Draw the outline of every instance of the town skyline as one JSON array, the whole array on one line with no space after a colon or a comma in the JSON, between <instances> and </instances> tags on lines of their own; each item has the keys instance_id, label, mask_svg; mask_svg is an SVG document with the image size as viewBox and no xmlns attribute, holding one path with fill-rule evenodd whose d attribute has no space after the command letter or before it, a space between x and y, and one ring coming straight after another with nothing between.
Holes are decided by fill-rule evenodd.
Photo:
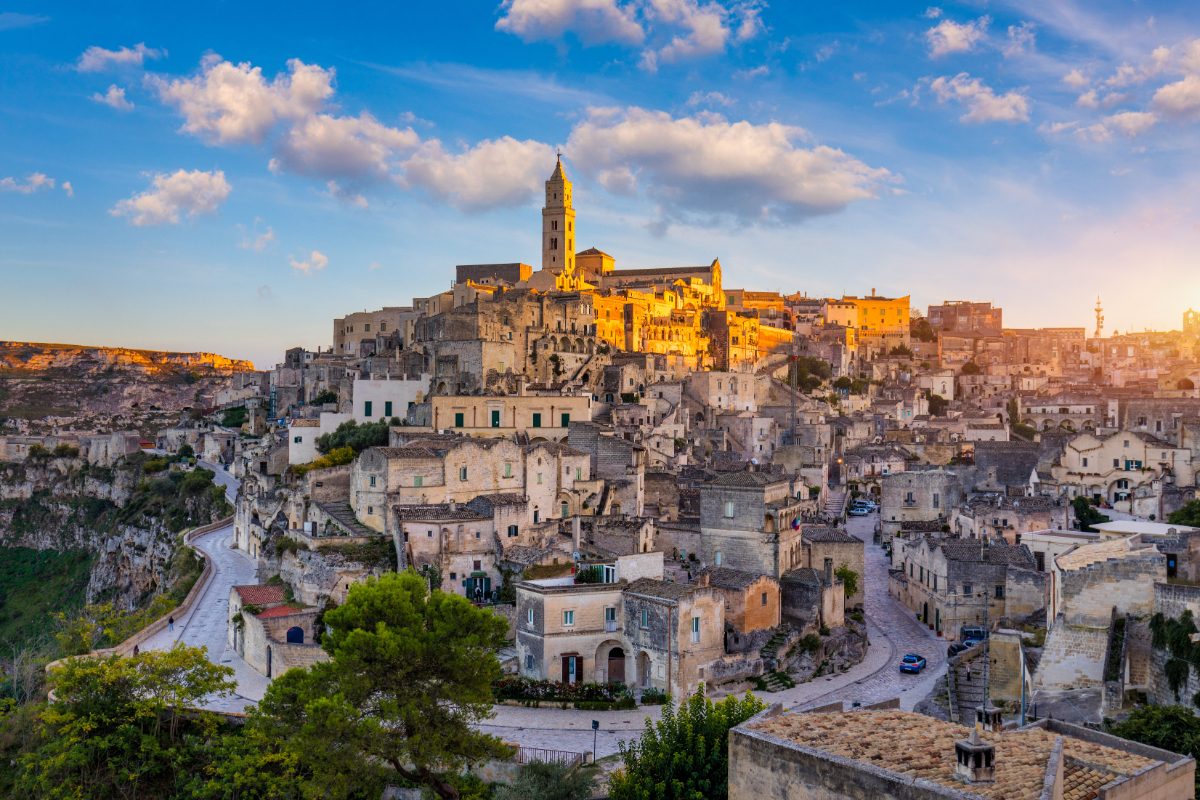
<instances>
[{"instance_id":1,"label":"town skyline","mask_svg":"<svg viewBox=\"0 0 1200 800\"><path fill-rule=\"evenodd\" d=\"M150 9L118 19L64 5L0 14L6 96L0 167L0 222L10 291L0 306L0 339L220 352L268 366L286 346L327 344L329 317L444 291L456 264L517 261L538 265L538 192L560 149L576 183L580 249L595 246L614 255L622 269L722 262L729 287L822 295L910 295L918 309L950 299L988 300L1004 308L1009 327L1092 326L1095 296L1103 298L1107 331L1172 330L1200 292L1193 261L1200 242L1194 195L1195 113L1200 107L1200 43L1197 24L1178 5L1057 4L1050 10L1022 2L794 10L761 3L591 3L588 14L516 1L459 14L453 31L423 11L321 22L302 14L274 21L250 11L244 25ZM200 310L209 324L179 325L180 311ZM257 36L272 21L276 37Z\"/></svg>"}]
</instances>

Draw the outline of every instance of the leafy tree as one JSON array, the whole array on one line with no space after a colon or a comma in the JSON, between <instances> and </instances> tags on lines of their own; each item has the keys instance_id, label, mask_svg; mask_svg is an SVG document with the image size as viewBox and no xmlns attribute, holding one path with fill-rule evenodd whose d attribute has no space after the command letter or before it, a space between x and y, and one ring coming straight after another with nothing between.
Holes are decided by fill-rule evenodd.
<instances>
[{"instance_id":1,"label":"leafy tree","mask_svg":"<svg viewBox=\"0 0 1200 800\"><path fill-rule=\"evenodd\" d=\"M229 428L239 428L246 423L248 416L247 410L243 405L238 407L230 408L225 411L221 421L221 426Z\"/></svg>"},{"instance_id":2,"label":"leafy tree","mask_svg":"<svg viewBox=\"0 0 1200 800\"><path fill-rule=\"evenodd\" d=\"M973 361L969 361L964 363L960 371L961 375L978 375L982 373L982 369L978 364Z\"/></svg>"},{"instance_id":3,"label":"leafy tree","mask_svg":"<svg viewBox=\"0 0 1200 800\"><path fill-rule=\"evenodd\" d=\"M898 345L889 351L889 355L893 356L912 357L914 352L908 347L904 345Z\"/></svg>"},{"instance_id":4,"label":"leafy tree","mask_svg":"<svg viewBox=\"0 0 1200 800\"><path fill-rule=\"evenodd\" d=\"M340 425L336 430L317 439L317 449L324 454L343 447L350 447L355 455L370 447L387 445L389 438L389 423L383 420L360 425L352 419Z\"/></svg>"},{"instance_id":5,"label":"leafy tree","mask_svg":"<svg viewBox=\"0 0 1200 800\"><path fill-rule=\"evenodd\" d=\"M1172 524L1200 527L1200 500L1192 500L1176 511L1169 515L1168 522Z\"/></svg>"},{"instance_id":6,"label":"leafy tree","mask_svg":"<svg viewBox=\"0 0 1200 800\"><path fill-rule=\"evenodd\" d=\"M927 318L921 317L913 317L910 321L910 335L918 341L927 342L933 342L937 340L937 335Z\"/></svg>"},{"instance_id":7,"label":"leafy tree","mask_svg":"<svg viewBox=\"0 0 1200 800\"><path fill-rule=\"evenodd\" d=\"M1184 706L1143 706L1134 710L1126 720L1108 726L1108 731L1112 734L1144 744L1200 759L1200 718L1195 715L1192 710ZM1195 785L1200 790L1200 774Z\"/></svg>"},{"instance_id":8,"label":"leafy tree","mask_svg":"<svg viewBox=\"0 0 1200 800\"><path fill-rule=\"evenodd\" d=\"M1096 510L1089 499L1083 496L1078 496L1072 501L1073 509L1081 531L1094 532L1092 525L1110 521L1109 517Z\"/></svg>"},{"instance_id":9,"label":"leafy tree","mask_svg":"<svg viewBox=\"0 0 1200 800\"><path fill-rule=\"evenodd\" d=\"M845 596L850 597L854 596L858 590L859 575L847 565L844 564L835 571L836 578L842 581L844 586Z\"/></svg>"},{"instance_id":10,"label":"leafy tree","mask_svg":"<svg viewBox=\"0 0 1200 800\"><path fill-rule=\"evenodd\" d=\"M592 796L594 778L590 771L582 769L568 769L564 764L545 762L533 762L522 767L516 778L510 785L498 787L494 794L494 800L586 800Z\"/></svg>"},{"instance_id":11,"label":"leafy tree","mask_svg":"<svg viewBox=\"0 0 1200 800\"><path fill-rule=\"evenodd\" d=\"M194 449L190 444L184 443L179 449L177 453L178 460L183 460L192 458L196 456Z\"/></svg>"},{"instance_id":12,"label":"leafy tree","mask_svg":"<svg viewBox=\"0 0 1200 800\"><path fill-rule=\"evenodd\" d=\"M720 800L727 797L728 735L730 729L745 721L764 708L764 704L750 693L743 698L731 696L715 703L698 691L677 707L667 704L658 723L647 720L646 730L639 740L621 748L622 767L610 780L609 795L612 800Z\"/></svg>"},{"instance_id":13,"label":"leafy tree","mask_svg":"<svg viewBox=\"0 0 1200 800\"><path fill-rule=\"evenodd\" d=\"M356 456L354 449L348 446L344 446L332 450L306 464L294 465L289 469L296 475L303 475L309 471L334 467L352 463Z\"/></svg>"},{"instance_id":14,"label":"leafy tree","mask_svg":"<svg viewBox=\"0 0 1200 800\"><path fill-rule=\"evenodd\" d=\"M853 380L847 376L842 376L833 381L833 387L840 390L849 391L853 385Z\"/></svg>"},{"instance_id":15,"label":"leafy tree","mask_svg":"<svg viewBox=\"0 0 1200 800\"><path fill-rule=\"evenodd\" d=\"M305 792L328 797L350 797L398 780L427 787L442 798L459 798L461 793L449 776L459 773L465 764L484 758L507 756L511 751L497 739L474 730L473 724L489 716L493 700L492 683L502 675L495 651L504 644L507 628L502 619L454 594L428 590L424 578L412 571L385 574L352 587L344 604L325 613L326 632L321 643L332 659L306 669L292 669L273 681L250 723L267 738L281 742L281 750L305 771Z\"/></svg>"},{"instance_id":16,"label":"leafy tree","mask_svg":"<svg viewBox=\"0 0 1200 800\"><path fill-rule=\"evenodd\" d=\"M314 405L321 405L338 402L338 393L330 389L324 389L313 398L312 403Z\"/></svg>"},{"instance_id":17,"label":"leafy tree","mask_svg":"<svg viewBox=\"0 0 1200 800\"><path fill-rule=\"evenodd\" d=\"M148 651L132 658L74 658L57 667L49 677L56 696L42 714L44 741L20 757L16 787L18 796L46 798L155 798L180 796L205 761L220 724L213 715L192 711L206 695L233 691L232 668L210 663L204 649L180 646L168 651Z\"/></svg>"},{"instance_id":18,"label":"leafy tree","mask_svg":"<svg viewBox=\"0 0 1200 800\"><path fill-rule=\"evenodd\" d=\"M929 413L933 416L944 416L949 406L949 401L945 398L938 394L928 393Z\"/></svg>"}]
</instances>

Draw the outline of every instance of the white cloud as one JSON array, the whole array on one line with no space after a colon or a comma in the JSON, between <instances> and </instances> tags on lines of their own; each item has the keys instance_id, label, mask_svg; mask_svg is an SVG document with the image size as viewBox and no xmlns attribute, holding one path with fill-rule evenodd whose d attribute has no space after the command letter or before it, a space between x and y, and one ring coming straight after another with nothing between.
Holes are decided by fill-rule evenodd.
<instances>
[{"instance_id":1,"label":"white cloud","mask_svg":"<svg viewBox=\"0 0 1200 800\"><path fill-rule=\"evenodd\" d=\"M1079 96L1076 101L1077 105L1083 108L1094 109L1100 107L1100 102L1097 90L1091 89Z\"/></svg>"},{"instance_id":2,"label":"white cloud","mask_svg":"<svg viewBox=\"0 0 1200 800\"><path fill-rule=\"evenodd\" d=\"M257 252L261 252L275 240L275 233L269 225L263 230L259 230L260 221L256 219L254 229L250 234L243 238L239 245L240 249L250 250Z\"/></svg>"},{"instance_id":3,"label":"white cloud","mask_svg":"<svg viewBox=\"0 0 1200 800\"><path fill-rule=\"evenodd\" d=\"M942 8L931 6L926 9L923 15L926 19L937 19L943 16Z\"/></svg>"},{"instance_id":4,"label":"white cloud","mask_svg":"<svg viewBox=\"0 0 1200 800\"><path fill-rule=\"evenodd\" d=\"M139 226L178 223L182 214L192 217L215 212L230 194L231 188L222 170L207 172L198 170L188 171L181 169L171 174L159 173L153 177L151 189L119 202L110 211L111 215L129 217L132 225Z\"/></svg>"},{"instance_id":5,"label":"white cloud","mask_svg":"<svg viewBox=\"0 0 1200 800\"><path fill-rule=\"evenodd\" d=\"M122 46L116 50L111 50L97 46L88 47L78 58L76 69L80 72L99 72L115 67L142 67L146 59L156 59L167 55L165 50L149 48L144 43L140 43L131 48Z\"/></svg>"},{"instance_id":6,"label":"white cloud","mask_svg":"<svg viewBox=\"0 0 1200 800\"><path fill-rule=\"evenodd\" d=\"M289 258L290 266L294 269L307 275L324 270L328 264L328 256L317 250L313 250L307 258L302 260L295 257Z\"/></svg>"},{"instance_id":7,"label":"white cloud","mask_svg":"<svg viewBox=\"0 0 1200 800\"><path fill-rule=\"evenodd\" d=\"M1159 118L1153 113L1147 112L1125 111L1104 118L1104 123L1108 128L1113 129L1130 138L1136 137L1148 130L1156 124Z\"/></svg>"},{"instance_id":8,"label":"white cloud","mask_svg":"<svg viewBox=\"0 0 1200 800\"><path fill-rule=\"evenodd\" d=\"M326 182L326 189L330 195L348 204L358 208L364 209L369 207L369 202L363 194L348 189L342 186L336 181L331 179Z\"/></svg>"},{"instance_id":9,"label":"white cloud","mask_svg":"<svg viewBox=\"0 0 1200 800\"><path fill-rule=\"evenodd\" d=\"M72 183L69 181L63 181L61 184L61 189L66 193L68 197L73 198L74 196L74 191Z\"/></svg>"},{"instance_id":10,"label":"white cloud","mask_svg":"<svg viewBox=\"0 0 1200 800\"><path fill-rule=\"evenodd\" d=\"M1200 74L1191 74L1178 81L1160 87L1153 96L1153 105L1165 114L1178 117L1189 117L1200 114Z\"/></svg>"},{"instance_id":11,"label":"white cloud","mask_svg":"<svg viewBox=\"0 0 1200 800\"><path fill-rule=\"evenodd\" d=\"M1087 85L1091 81L1083 73L1080 69L1076 68L1068 72L1062 79L1063 83L1069 87L1077 90Z\"/></svg>"},{"instance_id":12,"label":"white cloud","mask_svg":"<svg viewBox=\"0 0 1200 800\"><path fill-rule=\"evenodd\" d=\"M496 29L514 34L527 42L536 40L557 39L569 31L575 33L584 44L589 45L614 42L630 45L640 45L645 37L645 32L638 20L632 3L623 4L616 0L504 0L501 6L502 16L495 24Z\"/></svg>"},{"instance_id":13,"label":"white cloud","mask_svg":"<svg viewBox=\"0 0 1200 800\"><path fill-rule=\"evenodd\" d=\"M1035 25L1027 20L1017 25L1012 25L1007 27L1007 41L1001 50L1006 57L1011 57L1023 54L1033 50L1036 42Z\"/></svg>"},{"instance_id":14,"label":"white cloud","mask_svg":"<svg viewBox=\"0 0 1200 800\"><path fill-rule=\"evenodd\" d=\"M484 140L460 153L449 153L439 140L430 140L403 163L402 185L423 189L463 210L480 210L492 207L525 203L540 194L547 175L547 165L554 162L554 150L550 145L531 140L520 141L506 136L495 140Z\"/></svg>"},{"instance_id":15,"label":"white cloud","mask_svg":"<svg viewBox=\"0 0 1200 800\"><path fill-rule=\"evenodd\" d=\"M287 61L288 75L279 74L269 84L263 77L261 68L246 63L234 64L212 54L202 60L200 74L187 78L170 80L148 75L147 82L166 104L174 106L184 118L183 130L213 143L260 142L282 120L301 120L315 114L333 93L334 70L306 64L297 59Z\"/></svg>"},{"instance_id":16,"label":"white cloud","mask_svg":"<svg viewBox=\"0 0 1200 800\"><path fill-rule=\"evenodd\" d=\"M50 21L50 17L40 15L36 15L13 12L0 12L0 31L30 27Z\"/></svg>"},{"instance_id":17,"label":"white cloud","mask_svg":"<svg viewBox=\"0 0 1200 800\"><path fill-rule=\"evenodd\" d=\"M0 179L0 192L13 192L28 195L41 191L55 188L57 180L40 172L35 172L28 175L23 182L10 176ZM67 193L73 196L73 190Z\"/></svg>"},{"instance_id":18,"label":"white cloud","mask_svg":"<svg viewBox=\"0 0 1200 800\"><path fill-rule=\"evenodd\" d=\"M701 3L696 0L648 0L645 11L648 17L669 26L682 28L683 32L673 36L668 43L656 50L650 49L643 52L641 67L648 71L655 71L660 63L670 63L689 58L713 54L723 51L732 33L730 26L731 13L723 6L714 2ZM754 36L754 23L744 35L741 22L734 22L738 27L738 39L743 41ZM757 20L757 11L748 19Z\"/></svg>"},{"instance_id":19,"label":"white cloud","mask_svg":"<svg viewBox=\"0 0 1200 800\"><path fill-rule=\"evenodd\" d=\"M632 107L621 109L590 109L587 117L572 130L567 147L576 163L608 185L631 191L640 185L659 203L665 216L695 213L732 217L739 220L769 222L835 212L856 201L875 197L879 186L895 179L886 169L873 168L838 149L824 146L802 147L796 143L808 139L804 130L777 123L729 122L717 115L675 118L664 112Z\"/></svg>"},{"instance_id":20,"label":"white cloud","mask_svg":"<svg viewBox=\"0 0 1200 800\"><path fill-rule=\"evenodd\" d=\"M357 117L338 117L327 114L313 114L297 121L279 142L277 166L293 172L329 178L336 177L355 181L384 179L390 174L392 162L397 153L411 152L420 144L420 137L411 128L399 129L384 125L365 111Z\"/></svg>"},{"instance_id":21,"label":"white cloud","mask_svg":"<svg viewBox=\"0 0 1200 800\"><path fill-rule=\"evenodd\" d=\"M953 100L962 104L968 109L959 119L966 123L977 123L997 121L1010 122L1025 122L1029 120L1030 100L1017 90L998 95L978 78L971 78L968 73L962 72L952 78L938 77L929 84L941 103Z\"/></svg>"},{"instance_id":22,"label":"white cloud","mask_svg":"<svg viewBox=\"0 0 1200 800\"><path fill-rule=\"evenodd\" d=\"M925 34L931 57L937 58L950 54L970 51L985 38L987 29L991 21L987 15L973 21L961 24L945 18L934 27L927 30Z\"/></svg>"},{"instance_id":23,"label":"white cloud","mask_svg":"<svg viewBox=\"0 0 1200 800\"><path fill-rule=\"evenodd\" d=\"M124 88L112 84L104 94L95 93L90 97L93 101L121 111L128 111L134 109L134 104L126 98L125 92Z\"/></svg>"},{"instance_id":24,"label":"white cloud","mask_svg":"<svg viewBox=\"0 0 1200 800\"><path fill-rule=\"evenodd\" d=\"M691 94L685 104L692 107L705 105L710 106L723 106L727 107L735 104L734 100L728 96L720 92L714 91L704 92L696 91Z\"/></svg>"},{"instance_id":25,"label":"white cloud","mask_svg":"<svg viewBox=\"0 0 1200 800\"><path fill-rule=\"evenodd\" d=\"M756 67L744 70L738 70L733 73L733 77L739 79L753 79L759 77L764 77L768 75L770 71L768 66L761 65Z\"/></svg>"}]
</instances>

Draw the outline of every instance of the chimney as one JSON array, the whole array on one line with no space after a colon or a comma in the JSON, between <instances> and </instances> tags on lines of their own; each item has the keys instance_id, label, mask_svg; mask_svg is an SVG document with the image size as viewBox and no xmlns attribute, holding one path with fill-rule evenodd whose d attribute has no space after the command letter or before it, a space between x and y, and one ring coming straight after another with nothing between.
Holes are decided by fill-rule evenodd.
<instances>
[{"instance_id":1,"label":"chimney","mask_svg":"<svg viewBox=\"0 0 1200 800\"><path fill-rule=\"evenodd\" d=\"M985 705L976 708L976 730L987 732L1000 732L1003 728L1002 713L1000 709L996 707L991 703L990 699L985 699Z\"/></svg>"},{"instance_id":2,"label":"chimney","mask_svg":"<svg viewBox=\"0 0 1200 800\"><path fill-rule=\"evenodd\" d=\"M571 525L572 535L572 546L574 554L581 552L581 518L578 514L572 517Z\"/></svg>"},{"instance_id":3,"label":"chimney","mask_svg":"<svg viewBox=\"0 0 1200 800\"><path fill-rule=\"evenodd\" d=\"M955 775L958 779L970 784L995 782L994 772L995 750L994 746L982 740L977 729L972 729L968 738L955 742L955 754L956 758Z\"/></svg>"},{"instance_id":4,"label":"chimney","mask_svg":"<svg viewBox=\"0 0 1200 800\"><path fill-rule=\"evenodd\" d=\"M449 509L451 513L457 512L457 502L453 499L449 501Z\"/></svg>"},{"instance_id":5,"label":"chimney","mask_svg":"<svg viewBox=\"0 0 1200 800\"><path fill-rule=\"evenodd\" d=\"M833 573L833 558L824 558L824 576L826 584L832 586L834 578Z\"/></svg>"}]
</instances>

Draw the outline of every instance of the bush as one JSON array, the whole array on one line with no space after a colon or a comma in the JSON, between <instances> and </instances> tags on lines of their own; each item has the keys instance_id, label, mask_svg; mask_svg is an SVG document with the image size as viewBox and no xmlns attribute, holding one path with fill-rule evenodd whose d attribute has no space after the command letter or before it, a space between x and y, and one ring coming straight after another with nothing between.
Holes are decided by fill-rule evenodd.
<instances>
[{"instance_id":1,"label":"bush","mask_svg":"<svg viewBox=\"0 0 1200 800\"><path fill-rule=\"evenodd\" d=\"M353 462L357 454L350 446L335 449L307 464L293 465L289 469L295 476L302 476L311 470L324 469L349 464Z\"/></svg>"},{"instance_id":2,"label":"bush","mask_svg":"<svg viewBox=\"0 0 1200 800\"><path fill-rule=\"evenodd\" d=\"M387 445L389 440L389 423L385 421L367 423L360 425L353 419L340 425L336 430L317 439L317 448L321 453L328 454L343 448L350 448L353 457L370 447Z\"/></svg>"},{"instance_id":3,"label":"bush","mask_svg":"<svg viewBox=\"0 0 1200 800\"><path fill-rule=\"evenodd\" d=\"M314 405L321 405L338 402L338 395L335 391L328 389L324 389L313 398L312 403Z\"/></svg>"},{"instance_id":4,"label":"bush","mask_svg":"<svg viewBox=\"0 0 1200 800\"><path fill-rule=\"evenodd\" d=\"M585 800L592 796L593 784L594 780L591 772L580 769L571 769L567 765L550 762L534 762L521 767L515 779L510 785L497 787L494 796L495 800Z\"/></svg>"},{"instance_id":5,"label":"bush","mask_svg":"<svg viewBox=\"0 0 1200 800\"><path fill-rule=\"evenodd\" d=\"M246 407L240 406L233 408L227 409L224 413L220 424L224 427L229 428L239 428L247 422L248 414Z\"/></svg>"},{"instance_id":6,"label":"bush","mask_svg":"<svg viewBox=\"0 0 1200 800\"><path fill-rule=\"evenodd\" d=\"M537 680L519 676L506 676L494 683L493 687L496 699L556 703L574 703L579 707L579 703L601 704L590 710L595 710L611 708L620 701L631 699L627 688L621 684L577 683L573 684L544 680ZM618 708L632 708L634 705L622 705Z\"/></svg>"},{"instance_id":7,"label":"bush","mask_svg":"<svg viewBox=\"0 0 1200 800\"><path fill-rule=\"evenodd\" d=\"M644 705L662 705L671 702L671 696L663 690L652 687L643 690L641 696L641 703Z\"/></svg>"}]
</instances>

